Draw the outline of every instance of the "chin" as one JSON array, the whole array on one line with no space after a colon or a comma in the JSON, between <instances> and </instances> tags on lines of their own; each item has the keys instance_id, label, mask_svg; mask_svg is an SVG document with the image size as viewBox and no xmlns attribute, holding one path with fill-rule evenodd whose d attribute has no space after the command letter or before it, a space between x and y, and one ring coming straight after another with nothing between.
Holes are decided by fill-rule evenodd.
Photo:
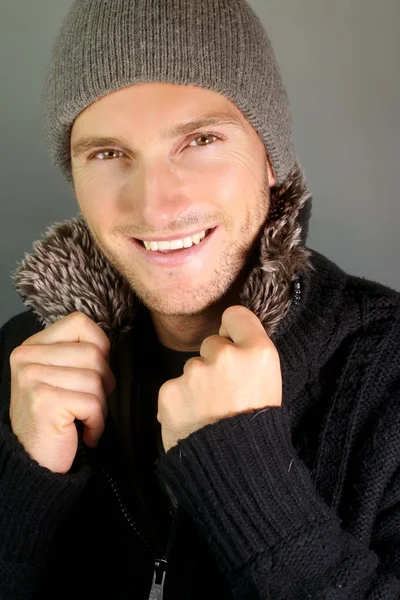
<instances>
[{"instance_id":1,"label":"chin","mask_svg":"<svg viewBox=\"0 0 400 600\"><path fill-rule=\"evenodd\" d=\"M140 301L148 308L150 312L163 316L193 316L203 314L212 306L221 299L221 295L216 296L214 289L214 293L196 290L190 291L183 291L178 289L165 295L156 292L141 294L135 291Z\"/></svg>"}]
</instances>

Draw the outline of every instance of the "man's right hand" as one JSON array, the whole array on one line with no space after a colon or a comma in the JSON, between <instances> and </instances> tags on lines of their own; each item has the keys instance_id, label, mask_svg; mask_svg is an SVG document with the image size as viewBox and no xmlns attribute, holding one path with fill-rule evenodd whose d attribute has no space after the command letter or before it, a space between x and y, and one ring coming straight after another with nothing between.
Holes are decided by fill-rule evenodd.
<instances>
[{"instance_id":1,"label":"man's right hand","mask_svg":"<svg viewBox=\"0 0 400 600\"><path fill-rule=\"evenodd\" d=\"M84 423L83 440L88 447L95 447L103 432L107 413L107 396L114 390L116 383L108 363L110 344L108 337L101 328L83 313L75 312L61 319L42 331L30 337L21 345L14 349L10 356L11 383L10 419L13 432L28 454L41 465L57 473L67 473L71 467L77 452L78 436L75 419Z\"/></svg>"}]
</instances>

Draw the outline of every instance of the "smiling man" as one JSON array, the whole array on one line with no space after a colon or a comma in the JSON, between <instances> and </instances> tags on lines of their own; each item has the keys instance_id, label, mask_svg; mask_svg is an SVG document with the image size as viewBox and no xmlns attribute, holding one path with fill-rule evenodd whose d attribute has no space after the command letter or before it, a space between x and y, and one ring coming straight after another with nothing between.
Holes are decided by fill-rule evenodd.
<instances>
[{"instance_id":1,"label":"smiling man","mask_svg":"<svg viewBox=\"0 0 400 600\"><path fill-rule=\"evenodd\" d=\"M139 299L151 310L158 337L164 345L177 350L198 350L204 338L218 330L223 309L239 302L239 293L243 284L243 270L264 225L269 206L269 187L275 184L273 172L260 137L234 104L218 93L196 87L157 83L145 83L125 88L105 96L84 109L74 123L71 136L72 173L81 211L98 245L109 260L127 280Z\"/></svg>"},{"instance_id":2,"label":"smiling man","mask_svg":"<svg viewBox=\"0 0 400 600\"><path fill-rule=\"evenodd\" d=\"M52 225L14 272L15 287L29 309L6 322L0 331L0 599L119 598L179 600L212 598L245 600L400 599L400 294L377 283L346 274L334 263L306 246L312 201L294 147L289 103L269 39L257 16L243 0L75 0L57 36L43 96L47 140L53 163L59 167L76 196L80 213L73 219Z\"/></svg>"}]
</instances>

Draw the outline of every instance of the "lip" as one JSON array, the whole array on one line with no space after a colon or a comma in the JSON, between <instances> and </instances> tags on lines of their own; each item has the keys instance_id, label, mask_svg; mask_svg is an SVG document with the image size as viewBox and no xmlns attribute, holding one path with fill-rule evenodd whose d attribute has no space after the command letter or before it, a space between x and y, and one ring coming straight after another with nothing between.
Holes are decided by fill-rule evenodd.
<instances>
[{"instance_id":1,"label":"lip","mask_svg":"<svg viewBox=\"0 0 400 600\"><path fill-rule=\"evenodd\" d=\"M209 226L207 228L193 232L190 232L176 235L168 237L146 238L145 237L145 241L171 241L179 239L183 239L187 237L191 237L204 231L207 231L216 227L217 226Z\"/></svg>"},{"instance_id":2,"label":"lip","mask_svg":"<svg viewBox=\"0 0 400 600\"><path fill-rule=\"evenodd\" d=\"M215 236L215 232L220 228L217 226L212 230L210 234L206 237L198 244L191 245L191 247L176 254L165 254L146 249L134 238L126 237L127 241L142 255L145 260L154 265L169 268L182 266L188 263L196 257L199 253L206 251Z\"/></svg>"}]
</instances>

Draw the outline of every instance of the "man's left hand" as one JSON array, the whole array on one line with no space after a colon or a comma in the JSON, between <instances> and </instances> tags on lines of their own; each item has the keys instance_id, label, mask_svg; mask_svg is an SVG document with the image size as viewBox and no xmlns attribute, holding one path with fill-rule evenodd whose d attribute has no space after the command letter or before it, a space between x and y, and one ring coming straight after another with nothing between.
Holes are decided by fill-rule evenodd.
<instances>
[{"instance_id":1,"label":"man's left hand","mask_svg":"<svg viewBox=\"0 0 400 600\"><path fill-rule=\"evenodd\" d=\"M157 418L161 425L163 445L166 452L181 440L203 427L224 418L228 418L237 414L270 407L282 406L282 378L278 351L265 331L260 320L252 311L241 305L234 305L224 311L218 335L213 335L204 339L200 348L200 357L191 358L185 363L182 376L165 382L159 389Z\"/></svg>"}]
</instances>

